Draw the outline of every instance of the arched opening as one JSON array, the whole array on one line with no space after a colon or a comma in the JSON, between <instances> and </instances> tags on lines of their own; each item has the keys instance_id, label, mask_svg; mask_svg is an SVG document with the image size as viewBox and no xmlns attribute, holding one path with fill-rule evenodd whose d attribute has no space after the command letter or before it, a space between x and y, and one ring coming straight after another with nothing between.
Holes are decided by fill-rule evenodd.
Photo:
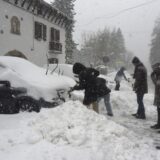
<instances>
[{"instance_id":1,"label":"arched opening","mask_svg":"<svg viewBox=\"0 0 160 160\"><path fill-rule=\"evenodd\" d=\"M13 50L11 51L10 51L4 55L6 56L10 56L23 58L27 60L28 60L26 56L24 54L17 50Z\"/></svg>"}]
</instances>

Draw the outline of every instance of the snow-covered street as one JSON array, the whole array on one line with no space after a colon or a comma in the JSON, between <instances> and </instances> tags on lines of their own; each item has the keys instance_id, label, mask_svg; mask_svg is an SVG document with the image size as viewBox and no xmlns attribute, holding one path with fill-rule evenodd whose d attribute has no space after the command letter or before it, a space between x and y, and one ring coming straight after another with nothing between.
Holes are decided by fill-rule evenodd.
<instances>
[{"instance_id":1,"label":"snow-covered street","mask_svg":"<svg viewBox=\"0 0 160 160\"><path fill-rule=\"evenodd\" d=\"M152 105L154 97L152 91L145 95L144 101L146 112L146 120L135 119L131 114L135 113L137 109L136 95L132 90L132 82L122 81L120 91L114 91L115 84L114 81L115 71L105 76L100 75L108 81L108 87L112 90L111 95L111 103L114 115L113 117L107 116L107 115L103 100L99 104L100 114L98 114L91 109L86 108L82 103L83 95L83 91L76 91L72 92L71 99L66 99L67 101L61 105L55 108L42 108L40 113L35 113L21 112L18 114L0 114L0 159L7 160L76 160L122 160L159 160L160 151L155 148L156 143L160 142L160 134L150 128L150 126L156 123L157 116L156 113L156 107ZM55 74L46 76L48 84L49 88L60 85L65 88L74 85L74 79L69 79L55 73ZM43 87L42 80L38 81L39 77L44 77L43 69L37 68L40 74L36 76L38 85ZM20 76L23 81L33 82L34 77L30 78ZM9 73L4 69L3 76L7 75L14 82L15 78L4 73ZM41 91L43 93L48 93L48 88L44 87ZM59 81L50 82L55 78L62 78ZM21 66L22 72L20 69L18 75L23 75L23 69ZM45 94L46 98L51 97L52 94ZM67 76L72 77L72 71ZM36 75L37 71L30 75ZM64 74L67 67L64 67ZM27 89L31 88L26 85Z\"/></svg>"}]
</instances>

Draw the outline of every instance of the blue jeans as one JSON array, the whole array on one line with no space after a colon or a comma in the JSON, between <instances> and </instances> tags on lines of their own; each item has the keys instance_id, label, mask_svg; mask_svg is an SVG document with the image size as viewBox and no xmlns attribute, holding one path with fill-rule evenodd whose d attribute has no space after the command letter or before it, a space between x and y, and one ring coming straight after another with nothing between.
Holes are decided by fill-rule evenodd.
<instances>
[{"instance_id":1,"label":"blue jeans","mask_svg":"<svg viewBox=\"0 0 160 160\"><path fill-rule=\"evenodd\" d=\"M144 106L143 101L144 94L142 93L137 93L137 99L138 107L137 114L140 116L145 116L145 110Z\"/></svg>"},{"instance_id":2,"label":"blue jeans","mask_svg":"<svg viewBox=\"0 0 160 160\"><path fill-rule=\"evenodd\" d=\"M99 101L103 98L104 99L104 103L108 114L113 115L113 114L110 102L110 94L108 94L102 97L98 98L97 103L99 103Z\"/></svg>"}]
</instances>

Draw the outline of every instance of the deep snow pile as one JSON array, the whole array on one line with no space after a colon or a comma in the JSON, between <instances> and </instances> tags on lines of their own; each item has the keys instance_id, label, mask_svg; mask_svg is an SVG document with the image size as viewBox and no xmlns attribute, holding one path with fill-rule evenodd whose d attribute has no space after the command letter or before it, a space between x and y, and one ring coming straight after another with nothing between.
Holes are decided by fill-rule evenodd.
<instances>
[{"instance_id":1,"label":"deep snow pile","mask_svg":"<svg viewBox=\"0 0 160 160\"><path fill-rule=\"evenodd\" d=\"M143 159L148 160L158 160L159 155L152 145L152 140L148 138L143 137L116 123L111 119L109 119L102 115L96 113L88 109L84 106L78 101L70 101L56 108L52 109L43 109L40 114L30 113L23 113L6 117L6 116L1 115L0 128L1 128L0 135L0 159L9 160L13 159L20 160L65 160L82 160L80 159L89 160L125 160L139 160Z\"/></svg>"},{"instance_id":2,"label":"deep snow pile","mask_svg":"<svg viewBox=\"0 0 160 160\"><path fill-rule=\"evenodd\" d=\"M99 105L100 109L100 115L91 110L86 108L80 101L69 101L58 107L51 109L42 109L40 113L22 113L14 115L0 115L0 159L7 160L83 160L143 160L159 160L160 152L156 150L153 143L157 133L148 128L156 119L156 108L152 105L153 101L153 94L149 94L145 95L144 103L145 103L147 119L145 120L138 120L131 116L131 114L136 112L137 108L136 95L132 90L131 83L122 80L120 92L112 90L111 95L111 101L114 117L107 117L103 101L101 101ZM111 74L106 77L114 89L114 74ZM72 93L81 101L83 96L83 91L79 92Z\"/></svg>"},{"instance_id":3,"label":"deep snow pile","mask_svg":"<svg viewBox=\"0 0 160 160\"><path fill-rule=\"evenodd\" d=\"M61 144L74 146L85 147L89 148L101 153L103 158L103 159L118 160L116 159L139 160L145 158L145 160L151 160L155 155L152 144L152 140L146 139L142 137L122 126L117 124L111 120L88 109L84 106L78 101L70 101L61 106L57 107L57 108L40 113L36 119L32 120L28 123L31 128L35 131L34 136L35 134L35 140L33 135L29 137L31 137L29 141L32 143L37 141L37 136L39 141L45 140L53 144Z\"/></svg>"}]
</instances>

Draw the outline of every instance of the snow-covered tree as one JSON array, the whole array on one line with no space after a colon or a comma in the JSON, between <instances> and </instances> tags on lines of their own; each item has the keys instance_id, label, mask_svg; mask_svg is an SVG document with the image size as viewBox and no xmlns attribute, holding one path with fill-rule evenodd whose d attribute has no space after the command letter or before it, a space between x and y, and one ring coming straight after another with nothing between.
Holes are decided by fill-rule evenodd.
<instances>
[{"instance_id":1,"label":"snow-covered tree","mask_svg":"<svg viewBox=\"0 0 160 160\"><path fill-rule=\"evenodd\" d=\"M160 18L158 18L155 24L155 26L153 30L152 37L151 45L150 56L150 60L151 64L153 64L157 62L160 62Z\"/></svg>"},{"instance_id":2,"label":"snow-covered tree","mask_svg":"<svg viewBox=\"0 0 160 160\"><path fill-rule=\"evenodd\" d=\"M73 57L72 55L73 53L73 49L75 48L75 44L73 40L73 35L72 35L74 28L74 21L75 23L74 18L75 13L74 8L74 4L75 0L56 0L51 4L67 15L72 21L72 24L71 22L70 27L66 28L66 47L65 45L66 51L66 63L71 63L73 62L73 58L72 60Z\"/></svg>"},{"instance_id":3,"label":"snow-covered tree","mask_svg":"<svg viewBox=\"0 0 160 160\"><path fill-rule=\"evenodd\" d=\"M119 65L124 65L121 63L125 63L125 55L126 51L125 47L124 38L122 33L120 29L113 29L111 32L109 28L105 28L104 30L93 33L92 34L83 36L84 45L82 49L84 53L84 51L85 49L86 55L89 55L88 59L87 57L86 56L86 60L89 59L89 60L93 62L94 65L104 64L103 58L107 56L111 61L112 66L116 67L117 63ZM86 54L88 53L90 53L90 54Z\"/></svg>"}]
</instances>

